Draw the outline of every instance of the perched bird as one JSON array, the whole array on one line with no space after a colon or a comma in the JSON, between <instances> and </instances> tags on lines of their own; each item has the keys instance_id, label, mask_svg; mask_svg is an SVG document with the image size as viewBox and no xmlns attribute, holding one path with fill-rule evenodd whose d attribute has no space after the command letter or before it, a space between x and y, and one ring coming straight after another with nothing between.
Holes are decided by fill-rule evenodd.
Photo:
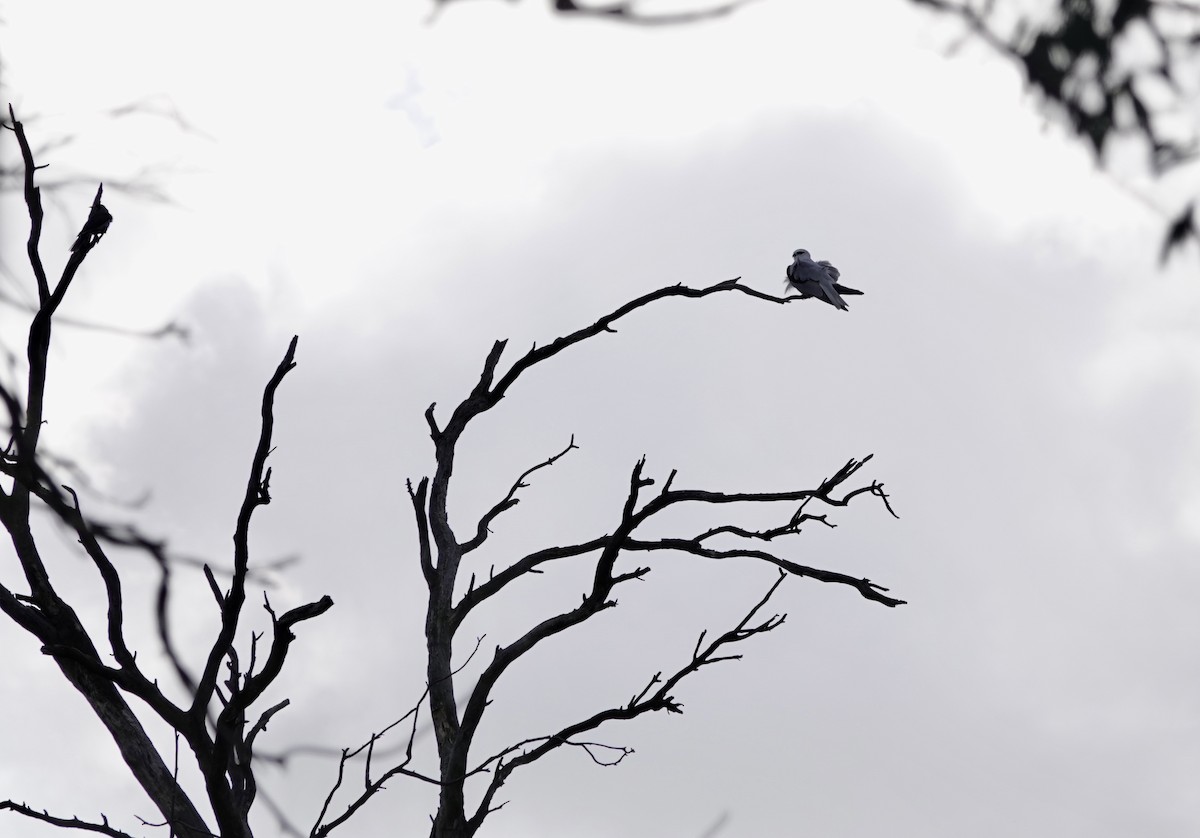
<instances>
[{"instance_id":1,"label":"perched bird","mask_svg":"<svg viewBox=\"0 0 1200 838\"><path fill-rule=\"evenodd\" d=\"M71 248L72 252L94 245L106 232L113 219L112 215L100 202L101 193L98 192L87 219Z\"/></svg>"},{"instance_id":2,"label":"perched bird","mask_svg":"<svg viewBox=\"0 0 1200 838\"><path fill-rule=\"evenodd\" d=\"M797 249L793 254L793 263L787 267L785 285L796 290L802 298L815 297L842 310L849 310L841 295L860 295L864 292L838 284L840 273L829 261L814 262L806 249Z\"/></svg>"}]
</instances>

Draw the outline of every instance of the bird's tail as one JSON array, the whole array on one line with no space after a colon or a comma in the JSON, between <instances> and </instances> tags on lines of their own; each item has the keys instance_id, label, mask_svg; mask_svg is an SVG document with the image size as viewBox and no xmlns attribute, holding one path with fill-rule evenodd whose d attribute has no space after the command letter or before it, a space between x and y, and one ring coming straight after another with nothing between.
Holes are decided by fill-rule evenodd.
<instances>
[{"instance_id":1,"label":"bird's tail","mask_svg":"<svg viewBox=\"0 0 1200 838\"><path fill-rule=\"evenodd\" d=\"M825 286L823 290L825 291L827 300L840 310L848 311L849 307L839 295L834 284L830 284L829 286Z\"/></svg>"}]
</instances>

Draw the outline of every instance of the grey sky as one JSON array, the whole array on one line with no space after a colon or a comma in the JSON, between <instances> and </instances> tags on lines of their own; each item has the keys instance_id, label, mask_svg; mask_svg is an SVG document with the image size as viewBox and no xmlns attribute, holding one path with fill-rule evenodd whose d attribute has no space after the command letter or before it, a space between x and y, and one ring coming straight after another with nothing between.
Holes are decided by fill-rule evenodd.
<instances>
[{"instance_id":1,"label":"grey sky","mask_svg":"<svg viewBox=\"0 0 1200 838\"><path fill-rule=\"evenodd\" d=\"M431 27L365 2L336 13L216 5L195 19L154 5L73 8L93 34L74 43L45 10L4 9L17 104L81 134L67 159L82 166L171 160L177 208L112 200L114 227L89 260L72 311L135 325L177 316L197 330L191 349L64 332L54 362L50 439L87 460L115 492L154 491L142 523L189 553L224 556L255 432L258 397L292 333L300 333L298 361L279 398L272 505L260 513L253 542L261 557L300 554L271 597L278 606L331 594L337 607L301 630L277 692L294 702L271 726L267 750L303 741L354 746L407 708L422 688L421 587L404 479L429 473L432 453L421 411L433 400L446 412L472 385L491 341L509 337L509 360L659 285L709 285L734 276L777 294L793 248L806 247L864 293L845 314L815 301L780 307L740 298L664 302L532 372L464 439L451 502L465 529L525 468L575 440L582 448L538 476L497 526L480 571L537 546L608 531L638 456L659 480L678 467L677 486L735 490L814 485L850 458L875 453L865 478L885 481L901 520L865 499L779 550L795 560L872 578L912 604L891 611L837 587L789 579L768 610L789 613L784 628L739 649L746 659L703 672L676 691L687 713L604 730L593 738L637 749L618 769L566 752L514 776L485 835L695 836L728 811L722 836L1192 836L1200 826L1200 678L1196 670L1200 460L1196 434L1200 304L1193 262L1159 274L1152 263L1162 223L1035 114L1011 69L972 52L943 59L941 30L897 0L878 0L867 32L841 4L762 3L712 27L650 32L546 20L539 4L465 3ZM700 630L732 626L774 579L771 569L666 559L589 628L547 644L498 692L485 746L536 734L634 694L653 673L684 661ZM121 771L114 748L33 643L5 624L0 644L17 659L1 684L0 795L84 818L101 811L130 831L151 808ZM488 651L582 589L579 570L514 587L507 611L467 625ZM427 831L430 794L397 781L350 832L367 836ZM303 758L261 780L306 830L335 766ZM163 94L212 138L182 137L154 123L103 124L99 109L148 93ZM202 578L181 573L178 630L198 642L212 614ZM86 564L64 551L57 573L99 609ZM5 203L5 261L19 265L12 206ZM11 817L2 829L20 838L47 831Z\"/></svg>"}]
</instances>

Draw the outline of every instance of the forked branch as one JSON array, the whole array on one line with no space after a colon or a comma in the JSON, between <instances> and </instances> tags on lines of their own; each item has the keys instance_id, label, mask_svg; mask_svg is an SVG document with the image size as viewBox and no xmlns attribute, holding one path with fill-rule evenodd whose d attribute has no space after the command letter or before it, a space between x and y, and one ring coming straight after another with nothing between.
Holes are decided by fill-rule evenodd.
<instances>
[{"instance_id":1,"label":"forked branch","mask_svg":"<svg viewBox=\"0 0 1200 838\"><path fill-rule=\"evenodd\" d=\"M572 435L566 448L544 461L529 468L520 475L504 498L492 507L479 521L475 537L461 546L464 554L473 551L482 545L490 533L490 524L503 512L515 506L520 502L516 495L520 488L527 488L529 484L523 482L536 471L553 465L570 451L578 448Z\"/></svg>"},{"instance_id":2,"label":"forked branch","mask_svg":"<svg viewBox=\"0 0 1200 838\"><path fill-rule=\"evenodd\" d=\"M479 773L494 764L493 776L471 821L474 829L478 829L487 815L500 807L492 805L495 795L516 769L529 764L564 746L583 747L596 762L608 765L617 764L633 750L619 746L574 741L573 737L598 728L606 722L630 720L647 713L662 711L679 714L683 713L683 705L671 694L682 680L706 666L724 661L740 660L741 654L716 654L724 647L776 629L785 621L786 615L777 614L755 625L749 624L772 597L788 574L781 571L766 593L747 613L738 624L703 647L706 632L701 633L690 660L664 680L661 672L655 674L646 686L625 705L607 709L566 727L553 734L520 742L486 759L470 773ZM597 759L590 746L616 751L619 755L614 761L605 763Z\"/></svg>"}]
</instances>

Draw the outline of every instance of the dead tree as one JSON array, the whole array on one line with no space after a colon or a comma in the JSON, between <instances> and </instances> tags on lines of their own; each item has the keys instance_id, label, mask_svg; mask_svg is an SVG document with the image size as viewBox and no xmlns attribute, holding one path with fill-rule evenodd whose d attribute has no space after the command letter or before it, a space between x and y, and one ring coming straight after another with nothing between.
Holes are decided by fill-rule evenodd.
<instances>
[{"instance_id":1,"label":"dead tree","mask_svg":"<svg viewBox=\"0 0 1200 838\"><path fill-rule=\"evenodd\" d=\"M512 773L564 747L580 748L602 765L621 762L631 749L590 739L600 726L659 711L682 713L676 692L683 680L707 665L740 658L730 647L783 625L785 614L760 615L785 578L793 576L850 587L869 600L891 607L904 603L868 579L798 563L782 556L773 544L798 534L807 523L835 527L821 507L839 508L862 496L876 497L892 513L882 483L848 486L869 458L853 459L815 487L769 492L728 492L676 487L673 470L658 488L643 459L632 466L625 499L610 530L573 544L543 547L480 579L477 561L497 521L517 504L531 475L556 463L576 447L573 439L563 450L524 471L493 506L465 528L452 523L447 502L459 441L467 427L498 404L521 376L581 342L614 331L619 320L639 309L671 298L696 299L734 292L777 305L802 299L771 296L732 279L704 288L667 286L631 301L588 326L527 352L502 370L506 341L496 341L471 392L440 422L434 404L425 413L437 460L433 474L407 486L418 534L415 556L427 587L425 693L389 730L405 723L408 733L401 760L379 771L373 762L385 756L376 746L387 730L371 735L361 748L342 750L336 777L309 835L322 838L347 822L397 775L436 785L440 798L430 834L436 838L476 836L488 816L504 805L497 796ZM298 623L321 615L333 605L329 596L277 615L263 599L274 632L263 654L256 634L238 648L251 562L248 539L253 512L270 502L270 456L275 393L295 363L296 338L264 389L259 438L234 531L234 556L226 587L207 564L204 570L221 622L197 673L174 646L168 620L173 561L164 544L129 525L104 521L84 510L79 494L59 478L66 469L40 443L52 324L72 281L113 221L99 189L59 278L51 285L40 252L42 210L34 159L22 125L11 120L25 164L24 194L31 218L27 252L39 303L28 330L26 391L0 384L12 436L0 455L0 522L9 534L27 591L0 582L0 612L38 639L71 684L86 698L172 835L251 838L250 810L257 797L255 741L288 700L262 710L254 705L281 671ZM472 747L497 685L527 652L615 606L617 586L650 576L653 557L668 551L707 560L761 562L777 567L778 577L737 624L711 637L702 631L690 656L667 670L642 675L628 700L599 709L584 718L481 755ZM576 607L543 616L510 645L495 648L460 708L455 681L467 664L454 668L459 628L475 609L497 606L531 575L585 562L592 580ZM123 583L108 553L112 548L142 550L160 572L156 608L159 641L189 700L176 704L161 691L156 676L143 670L125 632ZM93 637L51 581L30 524L36 502L72 531L103 582L108 607L105 636ZM669 537L646 536L646 525L660 513L684 503L723 511L767 503L780 512L777 525L752 530L729 520ZM203 794L185 789L146 733L134 706L167 724L189 748L203 777ZM98 822L58 816L14 800L2 800L0 808L61 827L125 837L104 815ZM415 764L414 745L426 707L437 750L437 763L425 770ZM363 789L345 802L341 783L355 758L365 761ZM619 560L643 556L645 563L626 568Z\"/></svg>"},{"instance_id":2,"label":"dead tree","mask_svg":"<svg viewBox=\"0 0 1200 838\"><path fill-rule=\"evenodd\" d=\"M87 514L75 489L60 482L61 463L40 446L52 327L57 312L83 262L105 234L112 218L101 202L104 187L99 188L86 220L57 280L51 284L40 250L43 210L33 154L23 128L9 109L24 165L24 195L31 221L26 253L36 285L38 305L28 329L26 390L0 385L12 437L0 454L0 471L8 485L0 485L0 522L8 533L24 578L25 592L0 582L0 611L39 641L70 683L81 693L112 737L131 774L154 803L171 834L189 838L218 834L224 838L250 838L249 812L257 793L252 756L256 738L287 701L257 711L253 705L281 672L297 624L326 612L333 604L328 596L277 615L264 600L274 631L262 654L258 634L250 637L248 659L243 662L235 643L245 605L250 559L248 536L254 510L270 502L270 469L265 464L271 449L274 397L285 375L294 367L295 338L264 391L260 435L235 528L233 566L225 589L209 566L204 567L221 623L197 675L176 651L167 622L172 564L163 544L128 525L109 523ZM123 582L109 554L113 548L143 550L159 567L157 610L160 638L177 676L192 699L184 704L170 701L161 689L156 676L143 670L125 634ZM108 606L105 638L93 638L52 582L30 524L35 502L46 509L74 535L102 581ZM214 831L152 743L131 701L169 726L187 744L203 776L205 796L215 822ZM0 811L7 810L55 825L115 836L127 835L102 817L98 823L60 816L11 800L2 800Z\"/></svg>"},{"instance_id":3,"label":"dead tree","mask_svg":"<svg viewBox=\"0 0 1200 838\"><path fill-rule=\"evenodd\" d=\"M845 485L871 457L851 461L815 487L753 494L676 488L674 470L656 491L642 458L631 469L627 496L611 531L577 543L539 549L479 581L473 554L485 546L495 521L519 503L518 494L534 471L549 467L576 447L573 438L566 448L522 473L504 496L460 536L446 506L459 440L469 424L497 405L520 376L584 340L615 331L612 325L637 309L670 298L694 299L733 291L776 304L800 299L768 296L733 279L700 289L676 285L657 290L625 304L592 324L541 347L534 347L501 372L505 340L494 343L472 392L440 423L433 404L425 413L436 456L435 473L407 486L417 525L419 562L429 592L426 618L427 688L419 703L395 724L408 723L408 738L402 762L373 774L372 754L378 734L358 749L343 751L337 780L310 835L323 838L375 795L392 776L405 775L439 786L439 805L431 831L432 838L466 838L477 834L487 817L503 805L495 798L512 773L565 746L580 748L603 765L621 761L631 750L582 738L606 723L627 720L655 711L683 712L674 692L682 680L706 665L741 658L726 648L781 626L786 615L758 616L785 577L789 575L848 586L867 599L891 607L904 603L868 579L800 564L768 550L774 540L798 534L806 522L835 526L809 504L842 508L859 496L875 496L892 512L882 484L875 482L846 490ZM545 641L618 604L612 595L619 584L648 577L649 564L618 570L618 559L629 554L650 556L670 551L711 560L751 560L775 565L780 576L737 625L709 640L702 632L691 656L668 674L657 672L625 703L607 707L562 728L516 742L498 752L479 756L472 752L473 741L498 683L518 660ZM593 580L574 609L545 615L509 646L497 646L462 707L456 698L456 677L466 664L454 669L456 633L468 615L481 606L495 604L530 574L540 574L558 564L586 562ZM641 537L639 531L658 514L679 504L705 504L720 509L750 504L774 504L782 510L778 526L753 531L729 522L670 538ZM427 703L439 756L437 772L422 773L411 767L420 710ZM366 752L365 787L338 816L328 817L332 801L343 780L348 761ZM476 777L483 787L477 801L468 804L467 785ZM471 572L465 592L455 597L456 583L462 573ZM741 540L741 547L718 547L722 536Z\"/></svg>"}]
</instances>

